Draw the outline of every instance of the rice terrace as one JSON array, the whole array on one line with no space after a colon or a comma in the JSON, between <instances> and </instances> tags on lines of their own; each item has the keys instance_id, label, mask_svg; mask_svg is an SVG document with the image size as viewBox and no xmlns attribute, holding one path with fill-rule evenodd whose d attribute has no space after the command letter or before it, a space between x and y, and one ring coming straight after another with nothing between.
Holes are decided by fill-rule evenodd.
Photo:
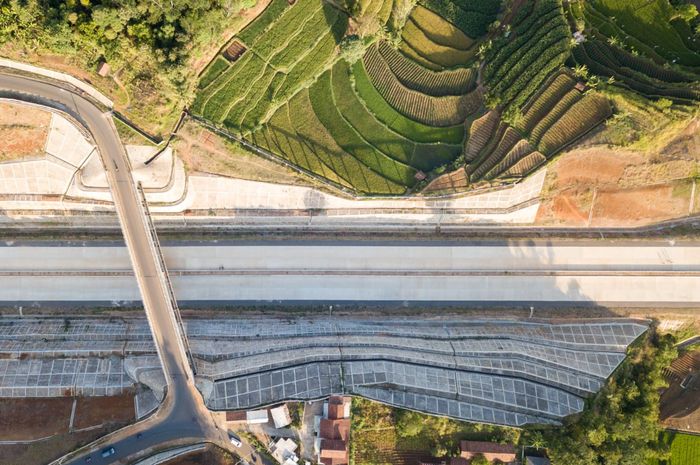
<instances>
[{"instance_id":1,"label":"rice terrace","mask_svg":"<svg viewBox=\"0 0 700 465\"><path fill-rule=\"evenodd\" d=\"M607 79L607 84L631 90L651 99L665 98L680 106L691 105L700 98L697 80L700 67L699 43L686 41L685 22L676 20L657 34L644 34L635 20L673 12L657 5L665 2L527 0L519 3L517 11L503 11L499 0L420 0L414 8L402 9L400 0L360 0L350 12L319 0L273 0L263 13L239 33L203 73L190 112L332 183L365 194L443 193L512 182L523 178L613 115L614 105L589 77L588 72Z\"/></svg>"}]
</instances>

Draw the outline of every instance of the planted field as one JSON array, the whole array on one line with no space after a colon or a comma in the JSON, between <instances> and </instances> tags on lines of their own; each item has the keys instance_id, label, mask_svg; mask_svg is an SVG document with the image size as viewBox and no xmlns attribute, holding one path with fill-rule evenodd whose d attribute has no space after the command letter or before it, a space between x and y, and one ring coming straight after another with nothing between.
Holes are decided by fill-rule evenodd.
<instances>
[{"instance_id":1,"label":"planted field","mask_svg":"<svg viewBox=\"0 0 700 465\"><path fill-rule=\"evenodd\" d=\"M481 106L481 96L479 92L475 91L459 96L451 96L435 97L407 88L393 73L381 54L376 47L371 47L364 58L365 67L372 83L386 101L393 107L410 119L434 126L451 126L464 122L467 117L477 111Z\"/></svg>"},{"instance_id":2,"label":"planted field","mask_svg":"<svg viewBox=\"0 0 700 465\"><path fill-rule=\"evenodd\" d=\"M489 99L507 108L521 109L529 98L534 94L551 75L561 69L569 55L569 40L571 35L560 0L538 0L529 2L534 4L531 13L514 26L512 37L503 37L496 40L487 57L487 64L484 70L484 76L489 85Z\"/></svg>"},{"instance_id":3,"label":"planted field","mask_svg":"<svg viewBox=\"0 0 700 465\"><path fill-rule=\"evenodd\" d=\"M632 90L643 95L648 98L657 99L663 97L667 98L677 103L691 103L700 99L700 85L691 74L677 70L665 68L655 63L649 59L634 55L622 49L599 40L592 40L583 43L573 50L573 57L576 63L584 65L592 72L601 76L613 77L616 85Z\"/></svg>"},{"instance_id":4,"label":"planted field","mask_svg":"<svg viewBox=\"0 0 700 465\"><path fill-rule=\"evenodd\" d=\"M592 90L584 95L572 72L563 70L570 53L571 33L561 0L527 0L516 4L513 16L506 15L510 29L500 28L487 38L492 42L478 66L477 54L489 26L498 17L500 0L423 0L409 13L399 44L388 40L366 41L363 56L349 64L346 34L357 32L357 21L348 33L348 14L322 0L299 0L291 5L285 0L273 0L261 15L232 40L238 57L233 61L218 56L201 75L199 92L191 107L191 112L251 141L277 156L337 186L368 194L401 194L426 185L434 190L463 189L470 184L522 177L609 116L610 104ZM600 50L618 75L647 84L640 76L657 80L684 99L696 90L690 72L659 66L622 50ZM387 0L368 0L357 3L362 15L387 22L394 2ZM568 5L566 10L586 14L582 6Z\"/></svg>"},{"instance_id":5,"label":"planted field","mask_svg":"<svg viewBox=\"0 0 700 465\"><path fill-rule=\"evenodd\" d=\"M285 1L273 1L261 15L239 34L235 39L246 46L247 50L234 62L227 66L220 61L224 59L218 56L203 76L200 85L202 89L192 105L193 112L234 132L247 133L267 121L276 108L283 104L327 68L337 56L337 43L345 33L348 19L346 14L327 3L316 0L300 0L291 6Z\"/></svg>"},{"instance_id":6,"label":"planted field","mask_svg":"<svg viewBox=\"0 0 700 465\"><path fill-rule=\"evenodd\" d=\"M435 64L444 68L451 68L466 64L475 56L475 50L466 50L458 49L436 42L421 29L412 18L409 18L403 29L403 41L425 59Z\"/></svg>"},{"instance_id":7,"label":"planted field","mask_svg":"<svg viewBox=\"0 0 700 465\"><path fill-rule=\"evenodd\" d=\"M666 441L670 442L670 459L663 464L665 465L695 465L700 463L700 436L696 435L677 433L665 433L665 437Z\"/></svg>"},{"instance_id":8,"label":"planted field","mask_svg":"<svg viewBox=\"0 0 700 465\"><path fill-rule=\"evenodd\" d=\"M471 90L476 83L477 71L473 68L461 68L436 72L425 68L392 47L386 42L382 41L378 45L378 49L391 71L404 86L411 89L431 96L462 95Z\"/></svg>"},{"instance_id":9,"label":"planted field","mask_svg":"<svg viewBox=\"0 0 700 465\"><path fill-rule=\"evenodd\" d=\"M355 81L356 91L368 108L379 120L398 133L417 142L440 142L452 144L458 144L463 141L465 132L464 125L457 125L450 127L436 127L423 124L405 117L390 105L386 101L373 85L361 60L353 65L353 74Z\"/></svg>"},{"instance_id":10,"label":"planted field","mask_svg":"<svg viewBox=\"0 0 700 465\"><path fill-rule=\"evenodd\" d=\"M447 20L463 31L469 37L476 38L485 34L489 25L495 20L501 4L500 0L421 0L420 3L427 8L433 11Z\"/></svg>"},{"instance_id":11,"label":"planted field","mask_svg":"<svg viewBox=\"0 0 700 465\"><path fill-rule=\"evenodd\" d=\"M551 156L557 152L566 145L589 131L610 116L612 112L609 102L602 96L595 94L588 94L571 106L565 114L550 127L544 134L539 144L539 149L545 156Z\"/></svg>"},{"instance_id":12,"label":"planted field","mask_svg":"<svg viewBox=\"0 0 700 465\"><path fill-rule=\"evenodd\" d=\"M700 67L700 55L697 48L693 49L686 44L687 36L680 36L679 30L687 34L687 29L681 25L674 27L675 21L680 21L687 26L686 22L678 17L675 10L667 0L595 0L585 2L586 18L602 33L609 37L614 35L643 53L649 52L650 57L660 56L669 61L674 61L681 65L692 67Z\"/></svg>"}]
</instances>

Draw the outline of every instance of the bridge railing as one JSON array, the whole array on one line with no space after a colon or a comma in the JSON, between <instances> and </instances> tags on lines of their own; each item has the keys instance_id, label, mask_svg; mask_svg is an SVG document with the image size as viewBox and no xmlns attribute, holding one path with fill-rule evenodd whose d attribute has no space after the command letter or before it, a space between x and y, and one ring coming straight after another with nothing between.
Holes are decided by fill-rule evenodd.
<instances>
[{"instance_id":1,"label":"bridge railing","mask_svg":"<svg viewBox=\"0 0 700 465\"><path fill-rule=\"evenodd\" d=\"M172 285L157 234L141 182L137 182L136 189L139 196L139 201L145 220L150 241L155 255L158 272L159 277L164 290L170 302L179 332L183 350L187 356L193 374L196 374L196 367L189 344L179 308Z\"/></svg>"}]
</instances>

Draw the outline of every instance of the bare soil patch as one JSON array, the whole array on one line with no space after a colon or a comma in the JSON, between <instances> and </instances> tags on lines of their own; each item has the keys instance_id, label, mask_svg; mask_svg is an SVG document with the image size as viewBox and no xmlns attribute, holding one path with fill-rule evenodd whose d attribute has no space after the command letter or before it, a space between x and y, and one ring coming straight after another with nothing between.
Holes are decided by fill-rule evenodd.
<instances>
[{"instance_id":1,"label":"bare soil patch","mask_svg":"<svg viewBox=\"0 0 700 465\"><path fill-rule=\"evenodd\" d=\"M663 425L670 428L696 432L700 432L700 348L680 357L672 363L670 369L666 371L666 378L670 386L662 393L660 407L660 418Z\"/></svg>"},{"instance_id":2,"label":"bare soil patch","mask_svg":"<svg viewBox=\"0 0 700 465\"><path fill-rule=\"evenodd\" d=\"M697 194L693 196L693 180L700 172L700 119L695 118L660 148L648 153L604 146L580 147L563 154L549 167L537 220L538 224L577 226L637 226L685 216L698 211L697 203Z\"/></svg>"},{"instance_id":3,"label":"bare soil patch","mask_svg":"<svg viewBox=\"0 0 700 465\"><path fill-rule=\"evenodd\" d=\"M0 399L0 438L4 441L18 441L39 440L27 443L0 445L0 465L40 465L45 464L74 449L134 421L133 394L129 393L118 396L91 398L78 398L73 428L82 428L95 425L104 425L87 431L69 431L70 416L74 399L70 397L56 398L40 398Z\"/></svg>"},{"instance_id":4,"label":"bare soil patch","mask_svg":"<svg viewBox=\"0 0 700 465\"><path fill-rule=\"evenodd\" d=\"M74 428L79 429L97 425L113 423L128 423L135 420L134 397L133 393L126 393L118 396L102 397L86 397L78 399L74 421Z\"/></svg>"},{"instance_id":5,"label":"bare soil patch","mask_svg":"<svg viewBox=\"0 0 700 465\"><path fill-rule=\"evenodd\" d=\"M27 105L0 102L0 162L20 159L26 157L43 155L45 143L48 133L51 117L49 112Z\"/></svg>"},{"instance_id":6,"label":"bare soil patch","mask_svg":"<svg viewBox=\"0 0 700 465\"><path fill-rule=\"evenodd\" d=\"M297 185L315 186L314 184L290 169L282 165L252 154L206 129L194 122L188 120L178 132L174 145L175 152L183 161L188 172L213 174L241 179Z\"/></svg>"},{"instance_id":7,"label":"bare soil patch","mask_svg":"<svg viewBox=\"0 0 700 465\"><path fill-rule=\"evenodd\" d=\"M236 461L229 453L216 446L209 445L202 451L196 452L179 457L165 463L165 465L233 465Z\"/></svg>"},{"instance_id":8,"label":"bare soil patch","mask_svg":"<svg viewBox=\"0 0 700 465\"><path fill-rule=\"evenodd\" d=\"M683 216L688 213L689 208L688 199L684 188L672 184L605 191L599 191L594 205L591 226L613 226L621 224L633 226L651 223ZM677 193L680 188L681 194Z\"/></svg>"},{"instance_id":9,"label":"bare soil patch","mask_svg":"<svg viewBox=\"0 0 700 465\"><path fill-rule=\"evenodd\" d=\"M73 398L1 398L0 403L0 438L5 441L12 440L31 440L68 432L70 415L73 402Z\"/></svg>"}]
</instances>

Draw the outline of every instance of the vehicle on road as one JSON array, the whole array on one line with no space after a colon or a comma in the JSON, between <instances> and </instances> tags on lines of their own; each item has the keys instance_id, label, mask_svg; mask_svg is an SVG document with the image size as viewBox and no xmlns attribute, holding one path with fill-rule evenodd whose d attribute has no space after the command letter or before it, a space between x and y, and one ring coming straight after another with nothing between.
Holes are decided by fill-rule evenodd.
<instances>
[{"instance_id":1,"label":"vehicle on road","mask_svg":"<svg viewBox=\"0 0 700 465\"><path fill-rule=\"evenodd\" d=\"M110 447L105 449L104 449L101 454L102 457L105 458L115 454L115 452L116 452L114 447Z\"/></svg>"},{"instance_id":2,"label":"vehicle on road","mask_svg":"<svg viewBox=\"0 0 700 465\"><path fill-rule=\"evenodd\" d=\"M231 443L232 444L237 447L241 447L242 446L242 442L240 438L234 434L229 432L228 435L229 439Z\"/></svg>"},{"instance_id":3,"label":"vehicle on road","mask_svg":"<svg viewBox=\"0 0 700 465\"><path fill-rule=\"evenodd\" d=\"M137 439L141 439L143 437L143 433L137 433L136 438Z\"/></svg>"}]
</instances>

